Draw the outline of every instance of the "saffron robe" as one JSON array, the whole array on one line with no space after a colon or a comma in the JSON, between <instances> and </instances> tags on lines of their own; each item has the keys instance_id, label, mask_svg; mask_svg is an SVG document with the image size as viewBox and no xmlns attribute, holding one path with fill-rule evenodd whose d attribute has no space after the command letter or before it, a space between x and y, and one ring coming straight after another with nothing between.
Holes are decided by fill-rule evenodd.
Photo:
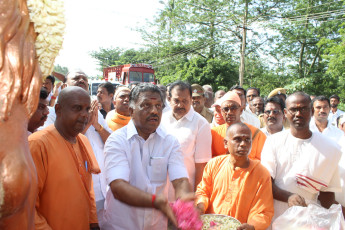
<instances>
[{"instance_id":1,"label":"saffron robe","mask_svg":"<svg viewBox=\"0 0 345 230\"><path fill-rule=\"evenodd\" d=\"M92 177L91 173L99 173L100 171L96 160L92 151L92 148L85 136L81 134L77 136L75 145L64 139L57 130L53 124L46 128L29 136L29 146L36 167L38 180L38 191L36 204L35 225L35 230L44 229L64 230L66 229L81 230L90 229L90 223L97 223L97 217L95 200L92 182Z\"/></svg>"},{"instance_id":2,"label":"saffron robe","mask_svg":"<svg viewBox=\"0 0 345 230\"><path fill-rule=\"evenodd\" d=\"M225 155L212 158L205 167L202 180L197 188L196 195L197 196L196 203L205 203L205 214L219 214L231 216L237 219L242 223L247 223L254 226L256 230L263 230L270 226L274 211L271 177L270 174L266 168L257 160L250 160L249 168L238 168L233 169L230 163L230 155Z\"/></svg>"},{"instance_id":3,"label":"saffron robe","mask_svg":"<svg viewBox=\"0 0 345 230\"><path fill-rule=\"evenodd\" d=\"M224 138L226 135L226 131L228 127L228 126L225 122L225 124L215 127L211 129L212 139L212 157L223 155L227 153L227 149L224 146ZM249 156L250 159L254 159L261 160L261 152L263 148L264 144L266 140L266 135L261 131L257 128L249 124L245 123L249 128L251 130L252 136L252 148L250 153Z\"/></svg>"}]
</instances>

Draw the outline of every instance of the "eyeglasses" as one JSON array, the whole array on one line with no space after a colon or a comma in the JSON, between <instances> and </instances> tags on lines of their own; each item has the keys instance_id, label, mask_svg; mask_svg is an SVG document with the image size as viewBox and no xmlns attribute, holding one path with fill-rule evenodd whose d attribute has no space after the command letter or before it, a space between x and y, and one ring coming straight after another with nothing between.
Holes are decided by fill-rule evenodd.
<instances>
[{"instance_id":1,"label":"eyeglasses","mask_svg":"<svg viewBox=\"0 0 345 230\"><path fill-rule=\"evenodd\" d=\"M241 107L236 106L233 106L229 107L224 107L220 109L225 113L229 113L227 112L231 111L233 112L239 109Z\"/></svg>"},{"instance_id":2,"label":"eyeglasses","mask_svg":"<svg viewBox=\"0 0 345 230\"><path fill-rule=\"evenodd\" d=\"M307 107L304 107L300 108L291 108L287 109L288 112L293 115L297 114L297 112L299 112L303 114L305 114L309 112L310 112L311 108Z\"/></svg>"},{"instance_id":3,"label":"eyeglasses","mask_svg":"<svg viewBox=\"0 0 345 230\"><path fill-rule=\"evenodd\" d=\"M265 109L264 114L268 116L271 114L272 111L273 115L277 115L280 114L281 110L266 110Z\"/></svg>"}]
</instances>

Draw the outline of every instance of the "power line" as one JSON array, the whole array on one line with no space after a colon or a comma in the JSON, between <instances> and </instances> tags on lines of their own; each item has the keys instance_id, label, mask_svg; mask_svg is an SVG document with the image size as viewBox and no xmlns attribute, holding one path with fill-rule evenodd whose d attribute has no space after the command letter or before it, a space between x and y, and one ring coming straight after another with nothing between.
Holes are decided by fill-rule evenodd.
<instances>
[{"instance_id":1,"label":"power line","mask_svg":"<svg viewBox=\"0 0 345 230\"><path fill-rule=\"evenodd\" d=\"M303 18L301 17L308 16L316 16L326 14L330 14L334 13L343 12L345 9L345 8L341 8L343 9L339 9L330 11L324 11L315 13L311 13L303 15L294 16L290 17L286 17L283 19Z\"/></svg>"},{"instance_id":2,"label":"power line","mask_svg":"<svg viewBox=\"0 0 345 230\"><path fill-rule=\"evenodd\" d=\"M341 9L341 10L325 12L314 14L309 14L303 15L296 17L291 17L283 18L281 19L286 19L292 21L304 20L309 19L317 19L327 17L331 17L340 16L345 14L345 9Z\"/></svg>"},{"instance_id":3,"label":"power line","mask_svg":"<svg viewBox=\"0 0 345 230\"><path fill-rule=\"evenodd\" d=\"M325 5L333 4L339 2L343 2L343 0L339 0L341 1L335 1L327 3L322 4L315 6L303 8L291 11L289 12L295 12L303 10L311 9Z\"/></svg>"},{"instance_id":4,"label":"power line","mask_svg":"<svg viewBox=\"0 0 345 230\"><path fill-rule=\"evenodd\" d=\"M214 44L217 42L213 42L213 44L212 43L207 45L203 45L205 46L203 47L189 51L190 50L185 50L185 51L179 54L177 54L173 56L167 56L160 59L169 58L174 58L175 56L179 56L189 54L201 49L206 48L209 46L214 46ZM168 63L164 63L163 65L159 65L156 67L164 66L175 62L173 61L172 61Z\"/></svg>"},{"instance_id":5,"label":"power line","mask_svg":"<svg viewBox=\"0 0 345 230\"><path fill-rule=\"evenodd\" d=\"M344 14L337 14L339 15L335 15L328 17L322 16L324 17L318 17L308 18L297 20L287 20L295 24L303 24L307 22L313 23L313 22L317 23L315 22L322 22L329 21L327 22L341 20L345 20L345 18L331 18L334 17L341 16Z\"/></svg>"},{"instance_id":6,"label":"power line","mask_svg":"<svg viewBox=\"0 0 345 230\"><path fill-rule=\"evenodd\" d=\"M296 12L303 10L311 9L314 8L319 7L325 5L333 4L339 2L343 2L343 0L339 0L341 1L335 1L327 3L322 4L315 6L304 8L299 9L295 10L287 11L289 12L283 13L286 14ZM265 17L270 16L280 18L286 19L287 18L294 18L306 16L308 14L302 15L298 15L289 17L285 17L279 16L281 14L277 13L272 13L270 14L264 15ZM332 12L330 11L322 11L324 12L315 13L317 14L321 14L325 12ZM248 25L252 23L253 22L249 22ZM343 8L339 10L344 10L344 8ZM257 19L254 20L254 21L255 22Z\"/></svg>"}]
</instances>

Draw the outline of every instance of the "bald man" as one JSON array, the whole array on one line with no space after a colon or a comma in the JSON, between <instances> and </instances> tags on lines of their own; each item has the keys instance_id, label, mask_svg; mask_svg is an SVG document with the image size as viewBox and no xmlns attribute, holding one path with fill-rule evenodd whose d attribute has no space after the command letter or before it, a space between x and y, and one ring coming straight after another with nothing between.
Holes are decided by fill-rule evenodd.
<instances>
[{"instance_id":1,"label":"bald man","mask_svg":"<svg viewBox=\"0 0 345 230\"><path fill-rule=\"evenodd\" d=\"M68 229L81 230L93 228L98 230L98 224L95 199L92 183L92 174L100 173L99 167L92 151L92 147L85 136L81 134L88 122L90 106L90 98L87 92L83 88L72 86L62 90L59 96L57 104L55 105L56 117L55 123L40 131L36 132L29 137L29 145L31 154L37 170L38 186L35 221L35 229L51 229L58 230Z\"/></svg>"},{"instance_id":2,"label":"bald man","mask_svg":"<svg viewBox=\"0 0 345 230\"><path fill-rule=\"evenodd\" d=\"M106 194L106 190L107 184L103 173L104 171L104 156L103 151L105 142L112 131L108 126L106 122L98 108L98 103L95 99L95 101L91 102L91 107L89 113L89 118L87 124L82 132L88 139L92 147L93 152L97 160L99 166L101 170L101 174L93 174L93 184L95 193L96 203L97 210L99 223L102 228L103 219L104 205ZM89 87L87 74L80 70L76 70L70 72L66 77L66 81L67 87L77 86L83 89L88 93L88 89ZM55 108L51 108L47 120L43 126L46 127L55 122L56 116Z\"/></svg>"},{"instance_id":3,"label":"bald man","mask_svg":"<svg viewBox=\"0 0 345 230\"><path fill-rule=\"evenodd\" d=\"M128 124L131 118L129 112L129 96L131 91L128 87L124 86L121 86L117 88L114 99L115 109L109 112L106 117L106 121L109 127L112 131L117 131L115 130L119 129Z\"/></svg>"},{"instance_id":4,"label":"bald man","mask_svg":"<svg viewBox=\"0 0 345 230\"><path fill-rule=\"evenodd\" d=\"M198 208L202 214L221 214L231 216L239 220L243 224L237 229L244 230L264 230L269 226L274 213L273 206L273 198L270 175L266 168L262 166L259 160L251 160L248 156L251 148L252 140L252 133L248 126L242 123L233 123L227 130L224 144L227 150L228 155L219 156L209 161L205 167L201 183L198 185L196 193L197 197L196 203Z\"/></svg>"}]
</instances>

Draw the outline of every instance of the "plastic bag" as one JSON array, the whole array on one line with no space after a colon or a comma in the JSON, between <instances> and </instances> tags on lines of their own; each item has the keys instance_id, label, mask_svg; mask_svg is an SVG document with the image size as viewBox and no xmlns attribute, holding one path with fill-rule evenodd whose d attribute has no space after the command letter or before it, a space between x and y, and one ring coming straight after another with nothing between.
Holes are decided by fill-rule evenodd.
<instances>
[{"instance_id":1,"label":"plastic bag","mask_svg":"<svg viewBox=\"0 0 345 230\"><path fill-rule=\"evenodd\" d=\"M273 222L272 227L273 230L336 230L345 230L345 222L343 217L341 205L337 205L333 204L328 210L318 205L311 204L306 207L296 206L291 207L287 210Z\"/></svg>"}]
</instances>

